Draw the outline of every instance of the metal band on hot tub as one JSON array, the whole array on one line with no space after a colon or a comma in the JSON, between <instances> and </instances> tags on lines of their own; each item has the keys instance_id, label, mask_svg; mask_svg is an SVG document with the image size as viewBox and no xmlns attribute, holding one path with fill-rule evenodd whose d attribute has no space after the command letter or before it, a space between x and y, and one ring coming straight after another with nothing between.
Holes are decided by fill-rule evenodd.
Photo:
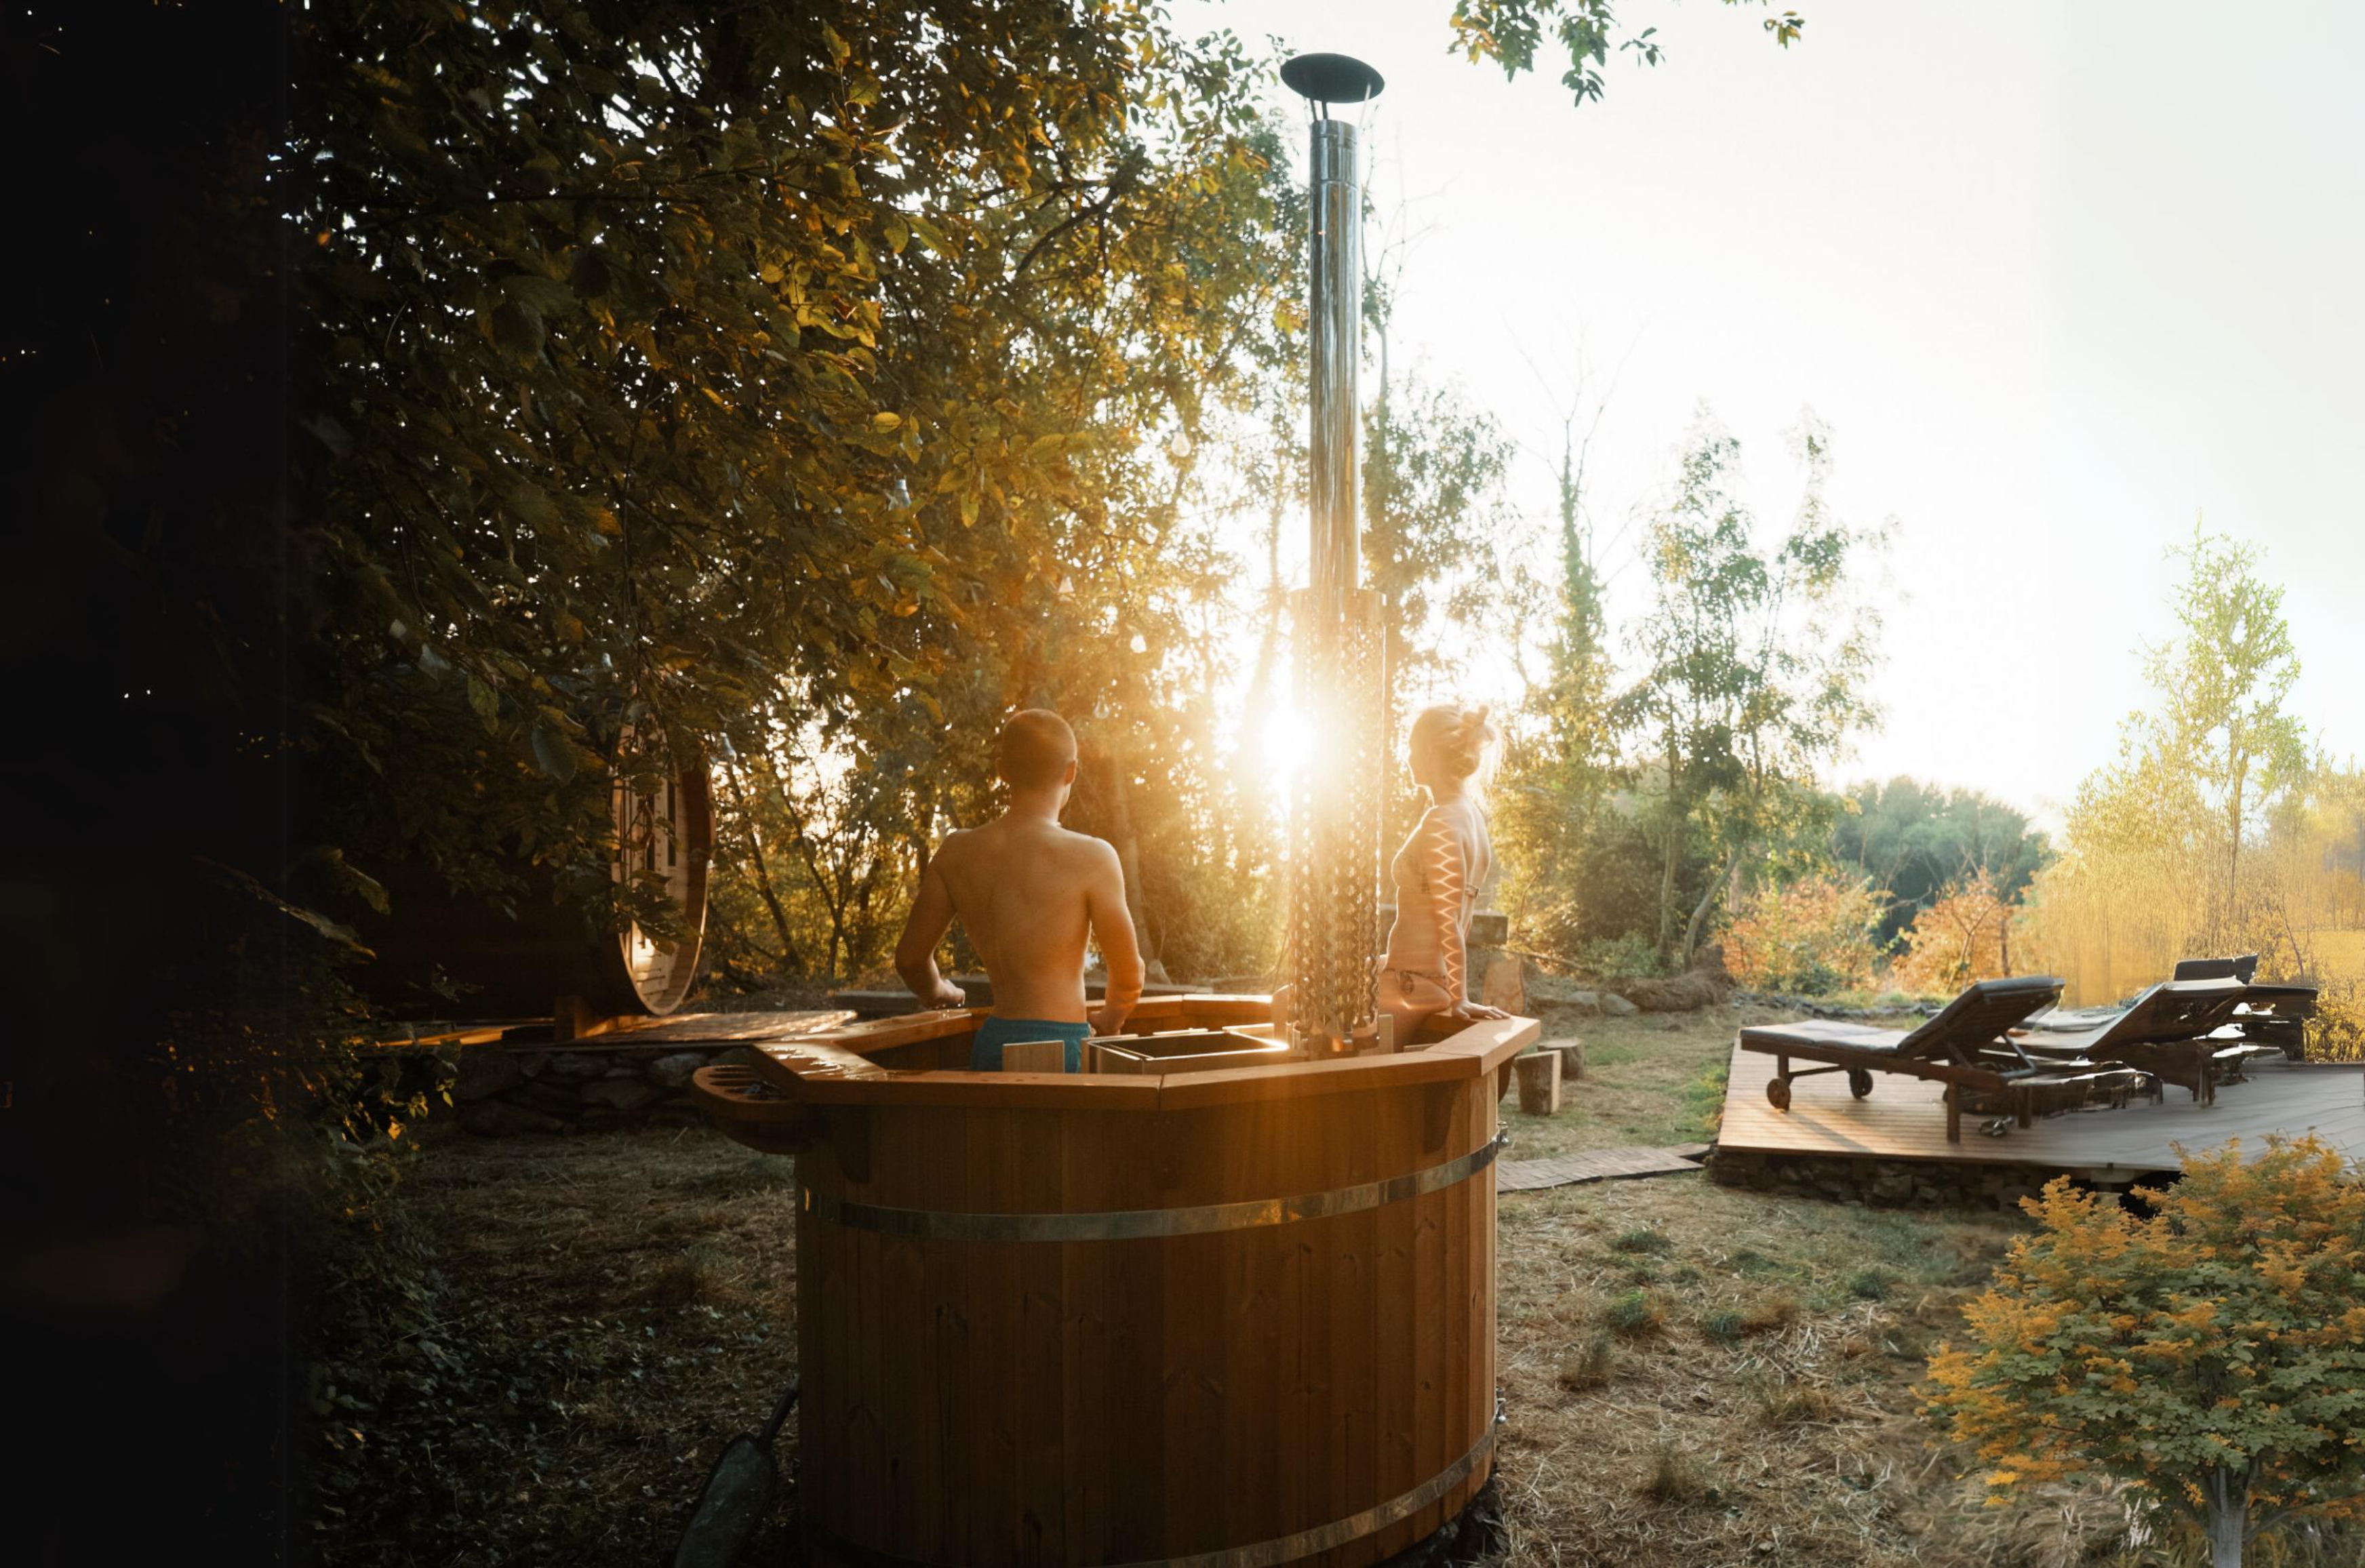
<instances>
[{"instance_id":1,"label":"metal band on hot tub","mask_svg":"<svg viewBox=\"0 0 2365 1568\"><path fill-rule=\"evenodd\" d=\"M1205 1234L1339 1215L1373 1208L1452 1187L1489 1168L1505 1140L1499 1136L1460 1158L1424 1170L1375 1182L1298 1196L1171 1209L1037 1214L918 1210L844 1201L801 1189L802 1208L823 1223L922 1238L989 1242L1055 1242L1115 1240Z\"/></svg>"}]
</instances>

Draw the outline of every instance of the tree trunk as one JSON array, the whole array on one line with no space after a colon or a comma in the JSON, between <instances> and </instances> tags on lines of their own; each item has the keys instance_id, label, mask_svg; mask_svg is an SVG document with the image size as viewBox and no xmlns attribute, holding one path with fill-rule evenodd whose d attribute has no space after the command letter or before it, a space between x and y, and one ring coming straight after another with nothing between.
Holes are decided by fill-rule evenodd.
<instances>
[{"instance_id":1,"label":"tree trunk","mask_svg":"<svg viewBox=\"0 0 2365 1568\"><path fill-rule=\"evenodd\" d=\"M2242 834L2242 806L2247 767L2237 763L2233 768L2229 804L2229 868L2225 925L2229 934L2235 924L2238 880L2238 868Z\"/></svg>"},{"instance_id":2,"label":"tree trunk","mask_svg":"<svg viewBox=\"0 0 2365 1568\"><path fill-rule=\"evenodd\" d=\"M2202 1482L2207 1511L2206 1530L2210 1540L2213 1568L2242 1568L2247 1530L2247 1488L2242 1476L2224 1470L2212 1473Z\"/></svg>"},{"instance_id":3,"label":"tree trunk","mask_svg":"<svg viewBox=\"0 0 2365 1568\"><path fill-rule=\"evenodd\" d=\"M750 863L755 872L759 896L766 906L782 946L782 968L792 970L798 967L798 948L790 922L769 876L766 853L754 817L748 791L735 765L726 771L741 815L750 851Z\"/></svg>"},{"instance_id":4,"label":"tree trunk","mask_svg":"<svg viewBox=\"0 0 2365 1568\"><path fill-rule=\"evenodd\" d=\"M1687 970L1698 946L1707 919L1716 903L1719 892L1729 875L1737 870L1743 857L1736 855L1729 857L1727 865L1709 879L1702 897L1691 913L1685 931L1677 971Z\"/></svg>"},{"instance_id":5,"label":"tree trunk","mask_svg":"<svg viewBox=\"0 0 2365 1568\"><path fill-rule=\"evenodd\" d=\"M1679 821L1670 827L1664 856L1662 882L1659 896L1659 914L1656 949L1664 965L1669 959L1673 936L1675 885L1680 848L1682 824Z\"/></svg>"},{"instance_id":6,"label":"tree trunk","mask_svg":"<svg viewBox=\"0 0 2365 1568\"><path fill-rule=\"evenodd\" d=\"M1159 946L1147 924L1142 895L1138 840L1130 812L1128 770L1121 758L1113 755L1109 759L1111 822L1115 846L1119 855L1128 915L1134 924L1147 980L1162 984L1168 978L1158 950Z\"/></svg>"}]
</instances>

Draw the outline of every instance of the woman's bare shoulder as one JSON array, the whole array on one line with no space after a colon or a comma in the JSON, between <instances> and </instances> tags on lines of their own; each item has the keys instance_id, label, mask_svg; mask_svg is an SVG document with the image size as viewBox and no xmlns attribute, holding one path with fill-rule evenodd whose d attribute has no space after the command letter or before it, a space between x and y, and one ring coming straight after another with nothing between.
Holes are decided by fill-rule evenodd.
<instances>
[{"instance_id":1,"label":"woman's bare shoulder","mask_svg":"<svg viewBox=\"0 0 2365 1568\"><path fill-rule=\"evenodd\" d=\"M1419 825L1422 830L1445 829L1462 836L1484 834L1485 828L1484 818L1474 803L1464 797L1434 803L1426 808Z\"/></svg>"}]
</instances>

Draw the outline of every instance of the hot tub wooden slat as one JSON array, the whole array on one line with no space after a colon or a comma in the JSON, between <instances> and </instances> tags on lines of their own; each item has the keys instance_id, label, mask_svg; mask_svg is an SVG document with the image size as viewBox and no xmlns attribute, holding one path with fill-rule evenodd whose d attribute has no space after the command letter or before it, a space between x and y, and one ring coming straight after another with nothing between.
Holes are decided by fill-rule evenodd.
<instances>
[{"instance_id":1,"label":"hot tub wooden slat","mask_svg":"<svg viewBox=\"0 0 2365 1568\"><path fill-rule=\"evenodd\" d=\"M1397 1495L1416 1484L1413 1434L1417 1338L1413 1307L1418 1299L1414 1256L1417 1203L1407 1202L1380 1208L1379 1302L1374 1375L1378 1389L1377 1465L1378 1483L1373 1495L1382 1497Z\"/></svg>"},{"instance_id":2,"label":"hot tub wooden slat","mask_svg":"<svg viewBox=\"0 0 2365 1568\"><path fill-rule=\"evenodd\" d=\"M933 1421L925 1417L937 1451L938 1495L927 1504L936 1526L933 1544L921 1560L937 1563L956 1562L968 1546L971 1405L970 1394L973 1347L967 1313L968 1249L922 1246L926 1331L935 1343ZM967 1114L955 1111L938 1111L923 1123L925 1146L917 1164L932 1192L956 1191L967 1182Z\"/></svg>"},{"instance_id":3,"label":"hot tub wooden slat","mask_svg":"<svg viewBox=\"0 0 2365 1568\"><path fill-rule=\"evenodd\" d=\"M952 1562L1001 1562L1015 1559L1015 1403L1003 1384L1004 1374L1013 1373L1018 1263L1013 1248L962 1248L968 1260L963 1307L968 1319L970 1349L968 1410L970 1526L966 1547ZM961 1190L981 1207L1008 1208L1014 1196L1003 1188L1001 1159L1006 1145L1005 1118L998 1113L965 1113L967 1169Z\"/></svg>"},{"instance_id":4,"label":"hot tub wooden slat","mask_svg":"<svg viewBox=\"0 0 2365 1568\"><path fill-rule=\"evenodd\" d=\"M909 1471L906 1451L910 1442L899 1423L889 1367L902 1349L901 1340L867 1331L859 1333L855 1347L865 1390L876 1392L858 1407L852 1424L860 1439L849 1454L849 1465L857 1475L878 1475L884 1484L868 1486L863 1513L871 1540L894 1540L903 1481ZM857 1326L882 1322L884 1253L898 1239L875 1231L849 1231L848 1260L857 1282L850 1301ZM871 1156L874 1170L884 1153L880 1134L874 1130Z\"/></svg>"},{"instance_id":5,"label":"hot tub wooden slat","mask_svg":"<svg viewBox=\"0 0 2365 1568\"><path fill-rule=\"evenodd\" d=\"M1225 1369L1227 1440L1220 1454L1209 1456L1226 1474L1225 1495L1232 1540L1262 1540L1287 1533L1282 1500L1291 1470L1306 1457L1287 1445L1259 1444L1250 1425L1259 1416L1266 1431L1272 1429L1284 1389L1297 1326L1287 1259L1296 1249L1294 1241L1235 1230L1222 1237L1226 1282ZM1235 1114L1237 1131L1223 1143L1224 1187L1232 1192L1273 1191L1283 1174L1278 1154L1297 1134L1283 1102L1242 1106Z\"/></svg>"},{"instance_id":6,"label":"hot tub wooden slat","mask_svg":"<svg viewBox=\"0 0 2365 1568\"><path fill-rule=\"evenodd\" d=\"M1377 1495L1377 1428L1379 1407L1373 1385L1378 1349L1379 1291L1375 1267L1383 1210L1369 1210L1345 1216L1329 1229L1328 1263L1331 1276L1328 1346L1331 1394L1328 1417L1314 1438L1318 1445L1334 1446L1339 1456L1331 1469L1323 1518L1342 1518L1354 1511L1356 1498ZM1351 1144L1343 1158L1350 1182L1362 1183L1374 1179L1378 1160L1369 1145Z\"/></svg>"},{"instance_id":7,"label":"hot tub wooden slat","mask_svg":"<svg viewBox=\"0 0 2365 1568\"><path fill-rule=\"evenodd\" d=\"M1162 1485L1165 1498L1162 1535L1171 1544L1167 1556L1195 1553L1231 1538L1224 1506L1222 1470L1206 1452L1203 1433L1223 1430L1223 1354L1222 1239L1218 1235L1178 1238L1165 1249L1165 1342L1162 1372L1164 1470L1160 1478L1143 1477L1144 1485Z\"/></svg>"},{"instance_id":8,"label":"hot tub wooden slat","mask_svg":"<svg viewBox=\"0 0 2365 1568\"><path fill-rule=\"evenodd\" d=\"M1108 1328L1102 1364L1106 1388L1106 1441L1093 1445L1109 1451L1101 1468L1112 1482L1107 1495L1109 1550L1101 1562L1124 1563L1153 1560L1164 1554L1166 1497L1162 1479L1167 1470L1164 1410L1166 1362L1152 1350L1167 1340L1165 1276L1169 1260L1162 1248L1096 1247L1108 1276ZM1136 1149L1136 1156L1159 1159L1162 1149Z\"/></svg>"},{"instance_id":9,"label":"hot tub wooden slat","mask_svg":"<svg viewBox=\"0 0 2365 1568\"><path fill-rule=\"evenodd\" d=\"M1022 1247L1022 1317L1019 1347L1023 1361L1020 1466L1024 1494L1033 1501L1034 1536L1026 1543L1026 1561L1073 1561L1062 1439L1066 1411L1068 1359L1063 1350L1062 1243L1038 1243ZM1059 1212L1062 1200L1063 1137L1068 1118L1043 1112L1017 1113L1020 1180L1019 1206L1026 1213Z\"/></svg>"},{"instance_id":10,"label":"hot tub wooden slat","mask_svg":"<svg viewBox=\"0 0 2365 1568\"><path fill-rule=\"evenodd\" d=\"M1063 1399L1061 1417L1066 1432L1112 1432L1110 1417L1108 1280L1111 1249L1074 1243L1059 1248L1060 1291L1065 1308L1060 1344ZM1111 1441L1062 1443L1060 1488L1067 1513L1067 1536L1074 1561L1102 1563L1125 1560L1111 1553L1109 1510ZM1064 1212L1091 1212L1124 1206L1112 1178L1122 1170L1123 1151L1111 1146L1110 1133L1126 1123L1104 1116L1079 1120L1062 1137L1057 1208Z\"/></svg>"},{"instance_id":11,"label":"hot tub wooden slat","mask_svg":"<svg viewBox=\"0 0 2365 1568\"><path fill-rule=\"evenodd\" d=\"M887 1519L897 1552L915 1558L935 1550L936 1496L940 1487L938 1434L928 1416L936 1349L933 1332L920 1332L885 1348L882 1364L883 1420L892 1443L896 1499ZM876 1117L872 1173L916 1170L926 1156L922 1138L936 1116ZM926 1300L925 1262L921 1249L911 1238L881 1236L880 1294L881 1305Z\"/></svg>"}]
</instances>

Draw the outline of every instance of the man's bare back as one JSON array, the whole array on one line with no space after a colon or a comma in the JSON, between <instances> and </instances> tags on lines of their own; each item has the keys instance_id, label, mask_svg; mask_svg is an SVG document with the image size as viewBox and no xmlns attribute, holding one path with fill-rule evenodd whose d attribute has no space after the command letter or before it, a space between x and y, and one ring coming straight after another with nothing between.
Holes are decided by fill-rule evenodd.
<instances>
[{"instance_id":1,"label":"man's bare back","mask_svg":"<svg viewBox=\"0 0 2365 1568\"><path fill-rule=\"evenodd\" d=\"M1139 995L1143 969L1126 902L1121 863L1105 841L1066 830L1056 821L1074 775L1071 738L1067 757L1052 782L1013 787L1009 809L987 825L949 834L925 871L896 958L899 973L925 1004L961 1006L964 994L937 971L933 954L957 917L992 980L995 1017L1074 1024L1089 1020L1095 1034L1116 1033ZM1083 979L1087 943L1096 937L1109 971L1103 1006L1088 1013Z\"/></svg>"}]
</instances>

